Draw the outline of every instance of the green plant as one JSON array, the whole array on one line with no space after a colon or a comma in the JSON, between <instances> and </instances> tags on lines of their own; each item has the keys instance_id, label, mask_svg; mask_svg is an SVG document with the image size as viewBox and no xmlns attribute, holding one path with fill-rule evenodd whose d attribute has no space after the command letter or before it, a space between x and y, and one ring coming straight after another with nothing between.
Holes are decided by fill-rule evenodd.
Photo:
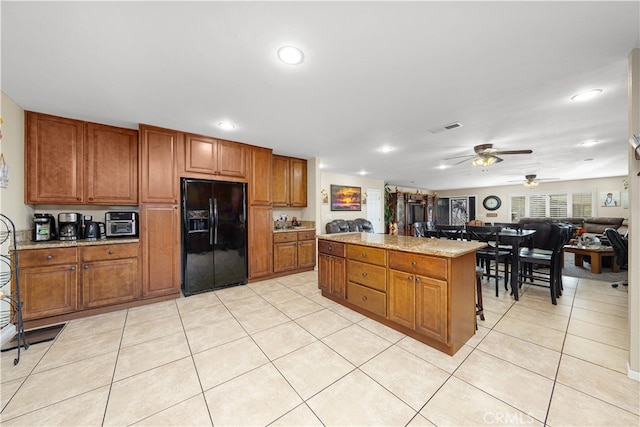
<instances>
[{"instance_id":1,"label":"green plant","mask_svg":"<svg viewBox=\"0 0 640 427\"><path fill-rule=\"evenodd\" d=\"M391 189L388 184L388 182L385 182L384 187L384 201L385 199L384 208L384 217L385 225L389 225L394 221L395 215L395 211L391 203L392 193Z\"/></svg>"}]
</instances>

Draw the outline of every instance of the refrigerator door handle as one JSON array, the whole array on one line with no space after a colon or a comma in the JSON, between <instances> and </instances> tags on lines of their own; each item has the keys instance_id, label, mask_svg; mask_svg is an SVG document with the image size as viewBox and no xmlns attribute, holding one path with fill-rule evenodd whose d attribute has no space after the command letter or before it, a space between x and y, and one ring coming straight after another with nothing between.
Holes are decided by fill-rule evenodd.
<instances>
[{"instance_id":1,"label":"refrigerator door handle","mask_svg":"<svg viewBox=\"0 0 640 427\"><path fill-rule=\"evenodd\" d=\"M210 197L209 200L209 244L213 246L213 239L214 227L213 220L214 216L213 211L213 201Z\"/></svg>"},{"instance_id":2,"label":"refrigerator door handle","mask_svg":"<svg viewBox=\"0 0 640 427\"><path fill-rule=\"evenodd\" d=\"M214 224L214 244L218 243L217 239L218 231L218 214L217 199L214 198L213 201Z\"/></svg>"}]
</instances>

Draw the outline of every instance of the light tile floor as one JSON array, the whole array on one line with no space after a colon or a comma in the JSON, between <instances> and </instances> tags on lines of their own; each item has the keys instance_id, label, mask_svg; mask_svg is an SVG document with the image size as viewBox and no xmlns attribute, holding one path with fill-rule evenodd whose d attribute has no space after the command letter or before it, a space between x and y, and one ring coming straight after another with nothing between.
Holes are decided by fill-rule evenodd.
<instances>
[{"instance_id":1,"label":"light tile floor","mask_svg":"<svg viewBox=\"0 0 640 427\"><path fill-rule=\"evenodd\" d=\"M69 322L53 342L31 345L17 366L13 366L14 351L2 353L1 425L66 426L151 426L272 425L281 426L326 425L581 425L638 426L640 422L640 384L625 376L628 347L627 297L626 288L610 288L609 283L564 277L565 290L556 307L551 304L546 288L526 287L517 303L503 290L496 299L493 281L484 284L485 322L480 321L477 333L453 358L320 296L316 272L309 272Z\"/></svg>"}]
</instances>

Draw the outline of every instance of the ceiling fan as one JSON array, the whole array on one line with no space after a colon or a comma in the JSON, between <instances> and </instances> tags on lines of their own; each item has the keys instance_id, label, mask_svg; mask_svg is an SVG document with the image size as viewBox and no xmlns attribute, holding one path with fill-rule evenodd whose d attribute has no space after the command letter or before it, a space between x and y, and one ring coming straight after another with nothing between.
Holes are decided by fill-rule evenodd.
<instances>
[{"instance_id":1,"label":"ceiling fan","mask_svg":"<svg viewBox=\"0 0 640 427\"><path fill-rule=\"evenodd\" d=\"M503 151L493 148L493 144L482 144L474 147L475 155L458 156L445 159L446 160L450 160L464 157L464 159L454 164L460 164L465 162L469 159L473 158L471 164L474 166L489 166L495 163L501 162L504 160L497 155L527 154L531 154L532 150L529 149L525 150L511 150Z\"/></svg>"},{"instance_id":2,"label":"ceiling fan","mask_svg":"<svg viewBox=\"0 0 640 427\"><path fill-rule=\"evenodd\" d=\"M557 178L546 178L536 179L537 175L535 174L527 174L529 175L525 175L525 181L519 180L507 181L510 182L523 182L524 185L528 187L533 187L538 185L540 181L550 181L559 179Z\"/></svg>"}]
</instances>

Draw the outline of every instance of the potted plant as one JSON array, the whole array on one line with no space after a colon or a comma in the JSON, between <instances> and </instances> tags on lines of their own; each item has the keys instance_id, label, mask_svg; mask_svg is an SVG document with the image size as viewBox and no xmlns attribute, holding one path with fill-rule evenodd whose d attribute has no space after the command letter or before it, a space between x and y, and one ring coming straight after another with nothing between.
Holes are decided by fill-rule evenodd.
<instances>
[{"instance_id":1,"label":"potted plant","mask_svg":"<svg viewBox=\"0 0 640 427\"><path fill-rule=\"evenodd\" d=\"M387 182L385 182L384 187L384 201L385 199L384 208L384 213L385 233L388 233L388 229L389 225L393 223L395 216L395 210L391 204L392 200L392 193L390 188Z\"/></svg>"}]
</instances>

